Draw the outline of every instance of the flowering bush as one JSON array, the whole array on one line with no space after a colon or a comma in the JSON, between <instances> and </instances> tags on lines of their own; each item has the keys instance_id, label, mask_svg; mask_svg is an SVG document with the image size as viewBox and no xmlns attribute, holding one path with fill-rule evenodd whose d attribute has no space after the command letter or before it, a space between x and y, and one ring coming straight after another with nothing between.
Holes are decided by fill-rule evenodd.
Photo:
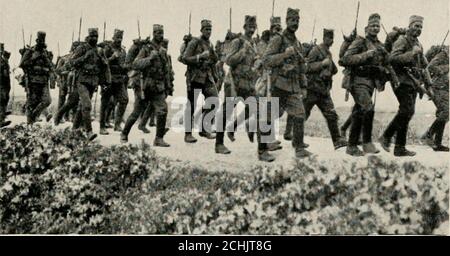
<instances>
[{"instance_id":1,"label":"flowering bush","mask_svg":"<svg viewBox=\"0 0 450 256\"><path fill-rule=\"evenodd\" d=\"M366 163L338 162L321 162L313 158L299 162L291 169L259 167L239 173L211 172L156 156L147 144L103 147L95 143L88 143L81 133L66 130L56 131L48 127L36 127L17 126L10 129L3 129L0 134L0 233L127 233L160 234L443 234L448 232L449 204L448 167L430 168L413 161L400 165L395 162L387 162L376 156L369 157Z\"/></svg>"}]
</instances>

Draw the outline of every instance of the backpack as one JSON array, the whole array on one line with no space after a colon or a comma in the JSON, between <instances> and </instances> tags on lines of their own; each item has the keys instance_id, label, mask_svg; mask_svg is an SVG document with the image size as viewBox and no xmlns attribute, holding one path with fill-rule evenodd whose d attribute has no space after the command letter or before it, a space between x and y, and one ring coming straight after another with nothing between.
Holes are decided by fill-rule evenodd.
<instances>
[{"instance_id":1,"label":"backpack","mask_svg":"<svg viewBox=\"0 0 450 256\"><path fill-rule=\"evenodd\" d=\"M428 62L432 62L431 61L437 54L441 52L442 49L440 45L434 45L426 52L425 56Z\"/></svg>"},{"instance_id":2,"label":"backpack","mask_svg":"<svg viewBox=\"0 0 450 256\"><path fill-rule=\"evenodd\" d=\"M392 51L394 43L399 39L400 35L405 35L406 33L406 29L398 28L399 27L395 27L392 29L394 30L389 33L388 34L385 41L385 48L389 53Z\"/></svg>"},{"instance_id":3,"label":"backpack","mask_svg":"<svg viewBox=\"0 0 450 256\"><path fill-rule=\"evenodd\" d=\"M183 59L184 54L190 41L192 41L193 38L191 34L190 34L183 36L183 42L180 49L180 54L178 58L178 61L186 65L187 65Z\"/></svg>"}]
</instances>

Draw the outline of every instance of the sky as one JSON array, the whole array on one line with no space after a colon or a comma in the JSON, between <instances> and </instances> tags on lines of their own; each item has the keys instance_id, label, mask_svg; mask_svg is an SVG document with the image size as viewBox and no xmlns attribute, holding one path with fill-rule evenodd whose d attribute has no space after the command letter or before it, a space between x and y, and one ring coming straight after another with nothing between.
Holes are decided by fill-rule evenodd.
<instances>
[{"instance_id":1,"label":"sky","mask_svg":"<svg viewBox=\"0 0 450 256\"><path fill-rule=\"evenodd\" d=\"M189 11L192 13L191 31L194 36L199 36L200 22L204 18L212 20L213 27L212 42L223 40L230 23L229 8L232 7L231 25L233 32L241 32L245 15L257 15L259 33L268 28L272 9L272 0L126 0L0 0L0 42L5 42L5 49L12 52L10 64L15 67L19 61L18 49L23 45L21 29L23 25L27 45L31 34L34 42L37 30L46 31L48 48L58 55L58 43L61 56L69 51L73 32L78 39L79 16L83 17L81 36L82 40L86 35L88 27L98 27L101 40L103 36L103 22L107 24L106 39L110 39L115 27L124 30L124 46L128 49L134 39L138 37L137 20L140 20L141 36L144 37L151 34L153 23L163 24L165 28L165 37L170 40L169 52L172 56L175 74L175 96L185 96L185 66L177 61L183 36L188 32ZM389 32L393 26L406 27L410 15L416 14L424 17L424 29L420 39L425 49L434 44L440 44L449 26L449 0L361 0L358 27L359 34L361 34L371 13L378 12L381 16L381 21ZM287 7L300 9L300 26L297 36L301 42L311 41L313 34L314 20L316 20L314 38L321 42L323 28L335 28L335 42L331 49L336 63L339 49L342 42L342 31L346 34L350 33L355 23L357 0L276 0L274 12L275 16L281 16L284 24ZM395 110L398 105L391 89L388 85L386 91L377 97L377 109L388 110ZM341 88L342 73L335 76L332 94L336 106L350 106L352 102L344 102L345 91ZM420 101L417 106L417 111L434 112L434 105L429 101ZM15 90L16 95L24 94L23 89L16 85ZM379 38L384 41L385 33L380 31Z\"/></svg>"}]
</instances>

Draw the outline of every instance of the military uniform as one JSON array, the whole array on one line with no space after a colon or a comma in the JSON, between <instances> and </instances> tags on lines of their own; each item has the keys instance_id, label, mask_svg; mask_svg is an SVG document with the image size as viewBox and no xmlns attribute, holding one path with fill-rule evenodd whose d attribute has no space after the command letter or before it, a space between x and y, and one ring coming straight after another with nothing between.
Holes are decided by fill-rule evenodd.
<instances>
[{"instance_id":1,"label":"military uniform","mask_svg":"<svg viewBox=\"0 0 450 256\"><path fill-rule=\"evenodd\" d=\"M77 90L79 100L79 104L73 126L75 129L81 126L85 129L88 134L92 134L91 113L92 105L91 100L96 88L100 83L100 77L104 77L107 70L107 64L104 55L102 55L100 50L94 42L94 38L98 38L98 28L89 29L89 35L86 39L87 42L80 45L75 50L71 60L71 64L76 70L76 78L75 90Z\"/></svg>"},{"instance_id":2,"label":"military uniform","mask_svg":"<svg viewBox=\"0 0 450 256\"><path fill-rule=\"evenodd\" d=\"M434 136L433 149L437 151L448 151L448 147L443 146L442 143L443 136L446 124L449 120L449 64L448 45L446 49L442 49L430 62L428 66L430 72L433 80L432 89L434 93L433 101L437 109L436 112L436 119L432 125L427 132L426 136L431 140Z\"/></svg>"},{"instance_id":3,"label":"military uniform","mask_svg":"<svg viewBox=\"0 0 450 256\"><path fill-rule=\"evenodd\" d=\"M215 52L212 43L203 37L198 38L194 38L189 42L183 55L182 60L188 66L186 74L188 83L187 90L188 101L191 106L187 106L185 116L185 141L190 143L197 141L192 137L193 119L193 115L195 110L197 97L195 97L194 90L201 90L206 99L210 98L211 99L217 98L218 94L216 86L216 83L218 79L215 70L218 57ZM211 129L205 129L204 125L202 125L200 135L212 139L211 133ZM203 20L201 23L202 30L206 28L212 28L211 21L207 20ZM215 109L202 109L203 117ZM203 56L204 52L209 52L208 56Z\"/></svg>"},{"instance_id":4,"label":"military uniform","mask_svg":"<svg viewBox=\"0 0 450 256\"><path fill-rule=\"evenodd\" d=\"M161 43L154 38L149 44L143 46L133 63L133 69L138 70L142 72L142 83L134 87L135 99L134 107L133 111L128 118L123 129L121 136L122 142L126 142L129 133L132 127L139 117L145 110L149 103L152 105L157 116L157 129L155 141L155 145L159 140L161 143L166 131L166 122L168 109L166 101L167 93L168 90L166 78L165 58L163 55L167 54L165 49L161 47ZM155 33L159 31L163 31L163 27L160 25L154 25L153 29ZM170 146L164 142L164 146Z\"/></svg>"},{"instance_id":5,"label":"military uniform","mask_svg":"<svg viewBox=\"0 0 450 256\"><path fill-rule=\"evenodd\" d=\"M365 153L378 153L379 151L372 142L372 133L374 113L374 104L372 100L372 96L375 89L383 90L384 83L382 81L386 75L385 67L387 56L380 50L384 49L383 45L378 39L376 35L372 35L367 32L365 38L359 37L352 42L345 54L341 59L342 65L351 69L350 80L350 90L355 102L354 112L353 112L347 152L349 155L359 156ZM372 14L369 18L368 26L380 24L380 16L377 14ZM361 152L357 146L362 131L363 147L364 152Z\"/></svg>"},{"instance_id":6,"label":"military uniform","mask_svg":"<svg viewBox=\"0 0 450 256\"><path fill-rule=\"evenodd\" d=\"M272 98L278 98L279 102L280 116L285 112L294 117L293 140L292 144L296 151L296 157L303 157L308 156L312 154L305 150L303 141L304 133L304 125L305 111L303 103L307 85L306 70L306 60L302 55L303 49L301 44L295 36L294 27L290 27L290 22L298 25L299 17L299 10L289 8L287 12L287 28L281 33L274 35L271 39L263 57L264 65L271 70L271 94ZM259 149L260 155L266 153L268 144L261 141L261 135L268 134L258 131ZM271 122L278 117L270 117ZM260 122L265 118L260 116L259 118Z\"/></svg>"},{"instance_id":7,"label":"military uniform","mask_svg":"<svg viewBox=\"0 0 450 256\"><path fill-rule=\"evenodd\" d=\"M110 106L114 109L117 108L115 112L114 124L114 128L117 132L121 130L120 126L128 103L127 78L126 53L125 49L122 45L112 42L105 44L104 51L105 56L107 59L111 74L111 85L109 86L102 87L101 94L100 123L100 129L106 129L108 109L111 102L111 98L114 98L114 101L117 105ZM119 39L120 41L123 37L123 31L116 29L114 32L113 40Z\"/></svg>"},{"instance_id":8,"label":"military uniform","mask_svg":"<svg viewBox=\"0 0 450 256\"><path fill-rule=\"evenodd\" d=\"M42 112L50 105L49 99L49 77L53 67L49 53L46 49L45 41L46 33L40 31L37 35L37 44L34 46L26 50L21 59L20 66L24 71L27 82L26 86L27 88L27 107L26 114L28 123L31 124L35 122Z\"/></svg>"},{"instance_id":9,"label":"military uniform","mask_svg":"<svg viewBox=\"0 0 450 256\"><path fill-rule=\"evenodd\" d=\"M417 55L413 52L413 48L419 48L422 52L423 50L422 46L417 38L411 35L411 25L423 22L423 18L419 16L411 16L410 21L410 28L406 35L401 35L395 42L391 53L389 57L393 67L398 76L400 83L400 85L394 92L399 102L399 111L383 133L382 144L384 149L388 150L391 139L395 134L396 137L394 154L397 156L412 156L416 154L405 149L408 127L409 123L413 116L415 111L415 104L418 92L415 87L415 82L411 76L413 76L421 80L423 79L415 68L425 68L418 63L419 58L423 64L426 62L423 55ZM412 73L411 73L410 68L412 68Z\"/></svg>"},{"instance_id":10,"label":"military uniform","mask_svg":"<svg viewBox=\"0 0 450 256\"><path fill-rule=\"evenodd\" d=\"M9 59L8 61L9 55L9 53L4 50L4 48L3 44L0 44L0 128L8 124L5 121L8 103L9 101L9 95L11 87L10 72Z\"/></svg>"},{"instance_id":11,"label":"military uniform","mask_svg":"<svg viewBox=\"0 0 450 256\"><path fill-rule=\"evenodd\" d=\"M322 44L315 46L310 52L307 58L308 68L307 77L308 75L308 87L306 100L304 100L306 119L309 118L312 108L317 105L320 110L326 119L333 143L336 149L340 147L346 146L345 140L341 137L338 126L338 116L335 110L333 101L330 94L330 91L332 87L332 76L338 72L337 67L333 61L331 53L328 46L323 43ZM328 38L332 40L334 36L333 30L324 29L324 38ZM323 63L327 60L329 61L325 64Z\"/></svg>"},{"instance_id":12,"label":"military uniform","mask_svg":"<svg viewBox=\"0 0 450 256\"><path fill-rule=\"evenodd\" d=\"M230 68L228 76L229 76L229 81L225 83L224 92L225 92L222 110L222 119L215 123L220 125L224 129L227 122L233 113L234 107L238 100L242 100L244 101L254 99L256 95L255 88L255 83L258 77L258 72L254 68L255 61L259 58L256 43L253 38L246 35L242 35L231 42L230 50L225 58L225 62ZM224 130L217 132L216 143L216 147L223 147L224 143ZM252 26L256 27L256 16L245 16L245 26ZM250 118L250 106L245 103L245 119ZM237 127L237 122L235 122L233 129L229 132L234 132ZM227 149L222 151L226 153L230 153ZM232 108L228 109L228 105L232 104ZM216 151L220 151L217 148Z\"/></svg>"}]
</instances>

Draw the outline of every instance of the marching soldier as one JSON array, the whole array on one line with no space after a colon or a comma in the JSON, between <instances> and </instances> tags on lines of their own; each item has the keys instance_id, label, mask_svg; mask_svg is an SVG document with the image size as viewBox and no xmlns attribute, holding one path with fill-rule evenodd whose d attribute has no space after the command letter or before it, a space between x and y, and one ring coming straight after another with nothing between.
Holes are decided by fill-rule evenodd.
<instances>
[{"instance_id":1,"label":"marching soldier","mask_svg":"<svg viewBox=\"0 0 450 256\"><path fill-rule=\"evenodd\" d=\"M56 64L56 67L55 72L58 77L57 82L57 84L59 88L59 93L57 111L56 113L58 113L64 105L69 94L69 90L70 86L68 78L70 73L69 60L75 48L72 44L69 54L63 56L59 58ZM68 112L64 115L64 119L69 122L69 112ZM55 117L56 119L56 114Z\"/></svg>"},{"instance_id":2,"label":"marching soldier","mask_svg":"<svg viewBox=\"0 0 450 256\"><path fill-rule=\"evenodd\" d=\"M107 61L101 51L97 46L98 38L98 28L90 28L88 31L88 35L85 43L81 43L76 49L71 60L71 64L75 69L76 73L75 77L76 81L75 84L79 99L79 106L73 124L73 128L76 129L82 126L87 134L90 141L94 139L98 136L92 132L92 124L91 113L92 105L91 100L96 88L100 83L100 77L106 77L106 84L110 83L110 77L107 79L108 66Z\"/></svg>"},{"instance_id":3,"label":"marching soldier","mask_svg":"<svg viewBox=\"0 0 450 256\"><path fill-rule=\"evenodd\" d=\"M12 121L5 121L7 114L7 108L9 100L9 95L11 87L10 73L10 69L9 62L10 53L4 50L4 44L0 42L0 128L9 125Z\"/></svg>"},{"instance_id":4,"label":"marching soldier","mask_svg":"<svg viewBox=\"0 0 450 256\"><path fill-rule=\"evenodd\" d=\"M332 76L336 74L338 70L332 58L332 55L329 49L332 45L334 41L334 31L329 29L324 29L323 34L323 43L319 45L314 46L307 57L308 69L308 87L307 96L304 102L306 114L306 119L308 119L312 109L316 104L326 119L331 136L335 149L347 146L347 142L340 134L338 126L338 116L335 110L332 98L331 99L330 91L332 87Z\"/></svg>"},{"instance_id":5,"label":"marching soldier","mask_svg":"<svg viewBox=\"0 0 450 256\"><path fill-rule=\"evenodd\" d=\"M100 135L109 135L106 129L108 106L109 106L113 97L117 107L114 105L112 108L117 110L110 112L115 114L114 123L114 131L122 131L121 124L128 102L127 81L127 68L125 63L126 59L126 51L122 45L123 31L115 28L111 44L106 42L104 49L104 54L107 59L111 74L111 86L103 87L101 93L100 123Z\"/></svg>"},{"instance_id":6,"label":"marching soldier","mask_svg":"<svg viewBox=\"0 0 450 256\"><path fill-rule=\"evenodd\" d=\"M305 149L303 140L304 134L304 125L305 111L303 101L306 95L307 80L306 75L306 63L305 59L302 55L303 49L295 34L299 27L299 10L288 8L287 12L286 21L287 27L283 32L275 34L271 39L263 57L264 65L271 70L271 94L272 98L278 98L279 102L280 116L284 111L293 116L294 121L293 136L293 140L292 144L295 149L295 154L298 159L312 155ZM268 134L258 131L258 142L260 142L258 147L259 159L263 161L272 161L276 158L269 154L268 144L262 141L262 136ZM274 119L279 117L270 117L272 123ZM259 123L265 118L259 117Z\"/></svg>"},{"instance_id":7,"label":"marching soldier","mask_svg":"<svg viewBox=\"0 0 450 256\"><path fill-rule=\"evenodd\" d=\"M193 117L196 105L195 89L201 90L206 99L212 100L217 99L218 95L216 84L218 79L215 70L218 59L213 46L209 39L210 39L212 28L212 24L210 20L201 20L201 31L202 35L198 38L192 38L189 42L182 58L183 63L187 63L188 67L186 74L188 83L187 93L189 104L186 109L184 125L185 123L185 143L194 143L198 140L192 135ZM208 130L204 128L203 121L199 135L208 139L215 139L215 136L211 134L211 129ZM203 109L203 117L213 111L213 109Z\"/></svg>"},{"instance_id":8,"label":"marching soldier","mask_svg":"<svg viewBox=\"0 0 450 256\"><path fill-rule=\"evenodd\" d=\"M26 112L28 124L33 124L41 114L51 103L48 99L49 95L49 80L50 72L52 72L53 64L51 61L49 52L46 50L47 46L45 43L46 33L42 31L37 32L36 45L26 49L23 55L19 66L24 70L27 90L27 108Z\"/></svg>"},{"instance_id":9,"label":"marching soldier","mask_svg":"<svg viewBox=\"0 0 450 256\"><path fill-rule=\"evenodd\" d=\"M449 47L444 45L444 49L441 49L430 62L428 66L432 80L433 78L432 89L434 94L433 101L437 109L436 112L436 119L426 133L423 139L429 141L427 144L431 145L434 151L443 151L448 152L449 148L442 145L442 140L446 124L449 119Z\"/></svg>"},{"instance_id":10,"label":"marching soldier","mask_svg":"<svg viewBox=\"0 0 450 256\"><path fill-rule=\"evenodd\" d=\"M354 112L352 115L351 127L347 149L347 154L354 156L362 156L365 154L377 154L379 151L372 142L372 133L374 113L374 105L372 98L375 89L380 90L384 90L385 77L387 72L385 67L387 59L387 53L382 43L378 40L377 36L380 31L380 17L377 13L370 15L366 29L366 37L359 37L353 41L344 55L341 59L341 64L345 67L351 69L350 78L350 90L355 102ZM362 131L363 139L363 152L358 147L358 142Z\"/></svg>"},{"instance_id":11,"label":"marching soldier","mask_svg":"<svg viewBox=\"0 0 450 256\"><path fill-rule=\"evenodd\" d=\"M135 101L133 111L128 118L121 134L121 142L126 143L128 140L128 135L132 127L140 116L145 110L149 103L152 105L157 117L157 130L154 142L154 146L163 147L169 147L170 145L164 141L163 137L167 131L166 126L167 113L168 109L167 104L165 100L167 95L171 93L172 88L168 88L167 73L167 50L161 46L164 39L164 30L162 25L156 24L153 27L153 38L151 42L143 46L133 63L133 68L142 72L139 86L134 87L135 95Z\"/></svg>"},{"instance_id":12,"label":"marching soldier","mask_svg":"<svg viewBox=\"0 0 450 256\"><path fill-rule=\"evenodd\" d=\"M390 56L390 60L395 71L398 75L400 82L399 86L394 92L399 102L399 108L398 112L386 129L380 139L380 143L385 150L389 152L392 138L395 134L396 137L394 153L395 156L413 156L417 153L405 149L408 127L409 123L413 116L415 111L415 104L418 92L415 83L415 79L424 81L424 78L420 70L426 67L427 62L423 54L423 49L418 39L421 34L423 26L423 17L414 15L409 18L409 27L406 35L401 35L395 42Z\"/></svg>"}]
</instances>

